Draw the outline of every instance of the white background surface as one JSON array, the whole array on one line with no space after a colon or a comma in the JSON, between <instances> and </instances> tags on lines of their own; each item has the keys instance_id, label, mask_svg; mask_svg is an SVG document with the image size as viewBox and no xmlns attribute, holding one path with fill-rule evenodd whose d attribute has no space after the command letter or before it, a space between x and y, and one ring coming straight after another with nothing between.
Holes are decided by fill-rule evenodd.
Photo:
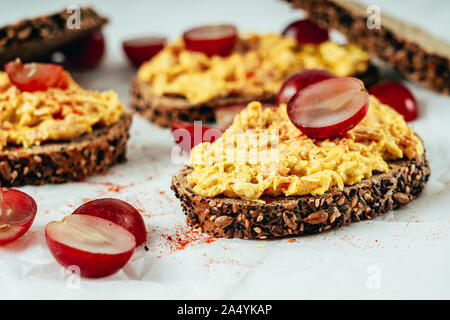
<instances>
[{"instance_id":1,"label":"white background surface","mask_svg":"<svg viewBox=\"0 0 450 320\"><path fill-rule=\"evenodd\" d=\"M450 240L449 236L450 220L450 99L408 83L420 105L421 118L412 125L423 138L431 164L431 179L423 195L403 209L389 213L372 221L354 224L339 230L297 239L291 243L287 239L271 241L220 240L207 244L195 240L183 250L173 250L166 236L188 231L179 203L170 190L170 177L181 167L169 161L172 145L170 131L156 128L135 116L128 151L129 161L110 170L107 174L91 178L81 183L20 188L34 197L38 204L38 216L30 231L18 241L0 249L0 298L114 298L211 298L215 299L268 298L280 299L339 298L450 298ZM238 1L97 1L94 6L112 21L105 30L108 42L108 55L101 67L94 71L75 75L84 87L116 90L124 104L128 104L129 85L134 72L127 64L121 52L120 41L129 36L149 33L164 34L173 39L188 27L209 22L232 22L244 30L276 32L303 14L279 1L264 0ZM140 247L128 265L116 275L100 280L81 280L78 286L55 261L46 247L43 230L48 221L59 220L87 200L100 197L116 197L127 201L143 212L149 233L147 253ZM403 1L371 1L383 10L426 28L435 35L450 41L450 1ZM29 16L58 10L76 2L40 1L2 1L0 15L1 25ZM109 183L122 186L120 193L111 190ZM369 285L378 274L379 289Z\"/></svg>"}]
</instances>

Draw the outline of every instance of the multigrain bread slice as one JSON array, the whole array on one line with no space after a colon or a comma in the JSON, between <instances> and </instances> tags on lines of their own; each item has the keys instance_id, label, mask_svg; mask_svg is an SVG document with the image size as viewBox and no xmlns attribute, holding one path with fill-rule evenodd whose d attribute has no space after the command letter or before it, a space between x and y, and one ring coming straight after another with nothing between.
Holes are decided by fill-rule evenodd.
<instances>
[{"instance_id":1,"label":"multigrain bread slice","mask_svg":"<svg viewBox=\"0 0 450 320\"><path fill-rule=\"evenodd\" d=\"M40 146L33 146L27 149L10 146L0 151L0 186L7 187L20 186L29 184L40 185L47 183L59 183L82 180L88 176L105 171L111 166L126 160L126 143L128 139L131 122L131 114L125 113L118 122L108 127L95 128L92 132L79 137L69 142L51 142L45 143Z\"/></svg>"},{"instance_id":2,"label":"multigrain bread slice","mask_svg":"<svg viewBox=\"0 0 450 320\"><path fill-rule=\"evenodd\" d=\"M350 223L362 220L369 220L383 213L401 207L416 198L423 189L430 175L429 163L424 153L420 158L411 160L407 159L396 160L389 163L390 169L388 173L379 173L354 185L345 187L342 191L335 187L322 195L314 196L310 195L290 197L264 198L265 204L240 199L223 197L205 198L197 194L189 187L186 176L193 170L189 167L183 168L180 173L172 178L172 189L180 200L182 208L187 217L188 224L216 237L221 237L247 239L267 239L298 235L303 235L317 233L331 229L335 229Z\"/></svg>"},{"instance_id":3,"label":"multigrain bread slice","mask_svg":"<svg viewBox=\"0 0 450 320\"><path fill-rule=\"evenodd\" d=\"M65 46L83 38L90 33L99 29L108 22L108 19L100 15L93 9L88 7L80 8L80 28L69 29L67 25L67 20L75 12L67 12L67 10L52 14L29 19L25 19L13 24L4 26L0 28L0 64L2 68L5 63L18 57L25 61L36 61Z\"/></svg>"},{"instance_id":4,"label":"multigrain bread slice","mask_svg":"<svg viewBox=\"0 0 450 320\"><path fill-rule=\"evenodd\" d=\"M234 105L244 105L256 99L264 103L274 103L275 99L274 95L268 94L258 97L253 97L233 96L215 99L205 103L192 105L187 99L182 97L164 96L159 96L152 93L148 84L135 78L132 86L131 99L131 108L138 114L156 125L163 127L169 127L172 121L182 121L191 122L198 120L205 122L215 122L215 115L214 110L217 108Z\"/></svg>"},{"instance_id":5,"label":"multigrain bread slice","mask_svg":"<svg viewBox=\"0 0 450 320\"><path fill-rule=\"evenodd\" d=\"M232 96L214 99L205 103L197 104L192 104L183 97L165 96L157 96L152 93L147 83L141 81L136 77L134 80L131 91L131 108L137 113L148 120L159 126L166 127L170 126L172 121L184 121L191 122L198 120L205 122L215 122L215 109L236 105L245 105L252 101L259 101L262 103L275 104L275 95L267 93L259 97L249 96ZM354 76L361 79L368 88L378 80L378 73L376 67L370 64L368 68L365 72Z\"/></svg>"},{"instance_id":6,"label":"multigrain bread slice","mask_svg":"<svg viewBox=\"0 0 450 320\"><path fill-rule=\"evenodd\" d=\"M325 28L334 28L345 34L351 42L358 44L371 54L380 58L402 73L408 78L424 86L447 95L450 94L450 44L442 40L436 38L419 28L408 24L382 13L380 29L367 29L367 6L348 0L287 0L295 7L306 10L310 18Z\"/></svg>"}]
</instances>

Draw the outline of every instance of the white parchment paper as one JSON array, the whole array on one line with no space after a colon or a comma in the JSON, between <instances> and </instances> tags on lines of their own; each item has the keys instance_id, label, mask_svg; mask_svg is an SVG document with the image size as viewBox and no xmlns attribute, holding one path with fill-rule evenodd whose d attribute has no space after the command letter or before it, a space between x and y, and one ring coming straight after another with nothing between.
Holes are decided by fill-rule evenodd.
<instances>
[{"instance_id":1,"label":"white parchment paper","mask_svg":"<svg viewBox=\"0 0 450 320\"><path fill-rule=\"evenodd\" d=\"M186 224L178 201L170 190L170 178L182 167L171 162L172 141L170 131L157 128L138 117L134 118L128 150L128 162L114 167L108 173L90 178L83 182L60 185L28 186L19 189L35 197L38 205L38 214L30 231L18 241L0 249L0 299L27 298L82 299L117 298L191 298L235 299L254 298L294 299L300 298L450 298L450 240L449 236L450 220L450 98L441 96L406 82L418 99L421 117L411 125L423 138L431 166L431 178L422 196L402 209L368 222L360 222L338 230L301 238L270 241L217 240L211 242L208 237L190 231ZM301 14L281 2L268 0L243 2L135 1L124 10L119 1L100 1L95 5L112 19L106 31L109 50L107 58L101 67L94 71L74 75L84 87L117 90L122 100L127 105L129 87L134 71L127 66L120 50L120 41L126 36L150 32L163 33L173 37L189 26L210 21L232 21L242 28L259 31L277 31ZM130 202L144 215L149 234L147 241L148 252L141 246L124 269L111 277L98 280L78 279L64 271L52 257L45 243L44 228L48 222L60 219L88 200L103 197L114 197ZM0 18L5 23L30 15L58 9L62 6L53 1L42 1L37 8L34 1L18 10L2 10ZM417 2L407 1L414 8L409 11L420 17L421 7ZM445 1L436 1L440 12L449 12L449 4ZM448 22L443 22L443 38L449 30ZM180 245L170 239L178 238L189 243ZM377 1L388 8L389 1ZM154 19L147 19L149 13L154 13ZM3 4L15 8L15 3ZM172 10L177 4L180 10Z\"/></svg>"}]
</instances>

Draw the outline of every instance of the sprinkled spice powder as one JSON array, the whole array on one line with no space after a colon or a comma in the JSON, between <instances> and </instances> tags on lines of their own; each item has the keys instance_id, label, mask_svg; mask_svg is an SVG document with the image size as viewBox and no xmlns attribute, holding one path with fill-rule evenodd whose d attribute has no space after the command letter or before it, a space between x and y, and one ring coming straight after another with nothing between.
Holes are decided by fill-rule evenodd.
<instances>
[{"instance_id":1,"label":"sprinkled spice powder","mask_svg":"<svg viewBox=\"0 0 450 320\"><path fill-rule=\"evenodd\" d=\"M185 249L187 247L193 244L197 245L198 244L208 244L213 242L217 240L217 239L209 235L200 232L196 230L192 228L186 229L184 228L176 230L174 234L169 235L163 234L162 235L167 241L167 246L172 252Z\"/></svg>"},{"instance_id":2,"label":"sprinkled spice powder","mask_svg":"<svg viewBox=\"0 0 450 320\"><path fill-rule=\"evenodd\" d=\"M104 183L104 185L108 187L108 191L113 192L119 193L121 191L126 188L134 185L135 184L126 185L126 186L114 184L112 183Z\"/></svg>"},{"instance_id":3,"label":"sprinkled spice powder","mask_svg":"<svg viewBox=\"0 0 450 320\"><path fill-rule=\"evenodd\" d=\"M132 183L128 185L120 185L108 182L92 182L92 181L87 183L94 185L100 185L105 186L107 187L107 191L110 192L120 193L123 189L134 186L134 183Z\"/></svg>"}]
</instances>

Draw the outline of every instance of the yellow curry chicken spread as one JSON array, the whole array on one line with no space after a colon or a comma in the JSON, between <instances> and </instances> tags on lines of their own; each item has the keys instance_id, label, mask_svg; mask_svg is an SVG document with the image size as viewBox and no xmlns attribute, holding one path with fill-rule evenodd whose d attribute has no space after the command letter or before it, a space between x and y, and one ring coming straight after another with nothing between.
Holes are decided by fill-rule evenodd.
<instances>
[{"instance_id":1,"label":"yellow curry chicken spread","mask_svg":"<svg viewBox=\"0 0 450 320\"><path fill-rule=\"evenodd\" d=\"M71 140L85 133L91 132L96 125L108 126L118 121L123 112L123 107L119 102L117 94L112 91L101 92L84 90L80 87L66 73L67 87L63 89L59 88L50 88L44 91L22 92L11 83L6 73L0 71L0 151L7 145L26 147L40 144L47 141L62 141Z\"/></svg>"},{"instance_id":2,"label":"yellow curry chicken spread","mask_svg":"<svg viewBox=\"0 0 450 320\"><path fill-rule=\"evenodd\" d=\"M344 76L355 75L366 71L369 63L369 55L353 44L342 46L330 41L317 45L313 44L299 45L295 39L284 37L278 34L249 34L239 39L231 55L227 57L214 56L209 57L202 53L185 50L182 40L168 45L151 60L143 64L138 72L138 79L149 84L149 88L154 95L167 95L184 96L191 104L199 104L217 98L233 95L257 97L267 94L275 95L288 76L299 70L316 68L321 69L327 69L338 76Z\"/></svg>"},{"instance_id":3,"label":"yellow curry chicken spread","mask_svg":"<svg viewBox=\"0 0 450 320\"><path fill-rule=\"evenodd\" d=\"M406 124L402 116L388 106L380 103L375 97L371 96L369 109L364 119L344 136L332 139L318 140L309 138L293 125L287 115L286 105L282 104L278 109L262 108L260 102L252 102L235 118L233 123L220 138L213 143L206 142L198 145L192 149L190 163L194 171L188 176L188 181L196 193L206 197L221 195L257 201L262 195L275 196L287 196L313 194L322 194L334 186L342 188L346 185L351 185L371 176L373 172L387 172L389 168L387 161L405 157L410 159L419 157L424 151L421 141Z\"/></svg>"}]
</instances>

